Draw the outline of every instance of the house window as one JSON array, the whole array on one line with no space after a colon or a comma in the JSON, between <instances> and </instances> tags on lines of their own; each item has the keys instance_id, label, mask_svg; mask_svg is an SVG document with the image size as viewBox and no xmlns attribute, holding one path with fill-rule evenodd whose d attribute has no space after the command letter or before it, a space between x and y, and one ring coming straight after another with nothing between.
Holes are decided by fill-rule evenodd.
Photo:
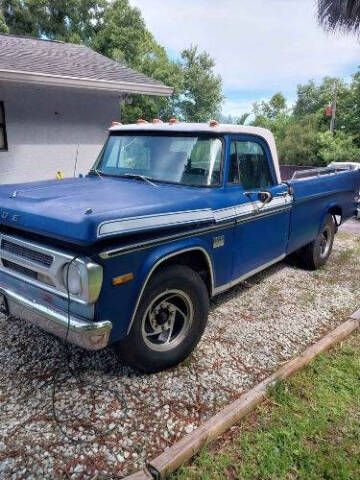
<instances>
[{"instance_id":1,"label":"house window","mask_svg":"<svg viewBox=\"0 0 360 480\"><path fill-rule=\"evenodd\" d=\"M5 151L8 149L6 132L5 115L4 104L1 100L0 103L0 151Z\"/></svg>"}]
</instances>

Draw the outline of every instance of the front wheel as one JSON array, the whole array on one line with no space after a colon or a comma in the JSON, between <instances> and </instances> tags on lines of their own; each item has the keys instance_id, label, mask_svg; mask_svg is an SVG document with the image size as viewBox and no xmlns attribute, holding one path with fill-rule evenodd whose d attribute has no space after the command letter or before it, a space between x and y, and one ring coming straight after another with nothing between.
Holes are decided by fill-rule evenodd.
<instances>
[{"instance_id":1,"label":"front wheel","mask_svg":"<svg viewBox=\"0 0 360 480\"><path fill-rule=\"evenodd\" d=\"M299 251L299 255L305 267L311 270L315 270L326 263L331 253L336 229L335 223L332 215L327 214L319 233L315 240L304 247Z\"/></svg>"},{"instance_id":2,"label":"front wheel","mask_svg":"<svg viewBox=\"0 0 360 480\"><path fill-rule=\"evenodd\" d=\"M131 328L129 335L120 341L117 345L121 358L129 365L147 373L155 372L169 368L183 361L193 350L199 341L205 328L208 314L209 300L207 289L201 277L189 267L181 265L173 265L159 271L151 278L144 292Z\"/></svg>"}]
</instances>

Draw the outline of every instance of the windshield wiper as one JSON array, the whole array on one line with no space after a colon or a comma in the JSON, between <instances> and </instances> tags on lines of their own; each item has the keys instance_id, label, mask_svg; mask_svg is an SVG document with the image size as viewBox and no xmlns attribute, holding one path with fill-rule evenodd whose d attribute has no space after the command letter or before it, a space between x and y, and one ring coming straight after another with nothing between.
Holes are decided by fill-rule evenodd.
<instances>
[{"instance_id":1,"label":"windshield wiper","mask_svg":"<svg viewBox=\"0 0 360 480\"><path fill-rule=\"evenodd\" d=\"M103 180L103 176L101 174L99 170L95 169L91 169L90 172L90 173L94 173L93 172L97 174L99 177L100 178Z\"/></svg>"},{"instance_id":2,"label":"windshield wiper","mask_svg":"<svg viewBox=\"0 0 360 480\"><path fill-rule=\"evenodd\" d=\"M139 174L121 174L120 177L131 178L135 179L139 179L148 183L153 186L158 188L158 185L157 185L151 181L151 179L143 175Z\"/></svg>"}]
</instances>

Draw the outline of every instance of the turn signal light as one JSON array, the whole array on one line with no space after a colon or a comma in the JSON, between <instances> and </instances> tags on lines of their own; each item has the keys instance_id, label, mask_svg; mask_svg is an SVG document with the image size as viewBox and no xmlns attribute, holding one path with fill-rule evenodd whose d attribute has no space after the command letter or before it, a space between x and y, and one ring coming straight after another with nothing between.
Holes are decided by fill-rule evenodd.
<instances>
[{"instance_id":1,"label":"turn signal light","mask_svg":"<svg viewBox=\"0 0 360 480\"><path fill-rule=\"evenodd\" d=\"M126 283L134 279L134 274L132 273L128 273L117 277L115 277L112 279L112 283L114 286Z\"/></svg>"},{"instance_id":2,"label":"turn signal light","mask_svg":"<svg viewBox=\"0 0 360 480\"><path fill-rule=\"evenodd\" d=\"M211 127L215 127L219 125L219 124L220 123L215 120L210 120L209 125Z\"/></svg>"}]
</instances>

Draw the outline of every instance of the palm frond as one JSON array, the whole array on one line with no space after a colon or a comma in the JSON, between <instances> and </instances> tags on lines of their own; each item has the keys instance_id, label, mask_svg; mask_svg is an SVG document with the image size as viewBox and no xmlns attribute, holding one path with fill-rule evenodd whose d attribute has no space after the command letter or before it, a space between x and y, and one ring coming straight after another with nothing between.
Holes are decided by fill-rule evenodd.
<instances>
[{"instance_id":1,"label":"palm frond","mask_svg":"<svg viewBox=\"0 0 360 480\"><path fill-rule=\"evenodd\" d=\"M360 0L318 0L318 20L327 30L334 31L336 30L341 31L347 31L360 32Z\"/></svg>"}]
</instances>

